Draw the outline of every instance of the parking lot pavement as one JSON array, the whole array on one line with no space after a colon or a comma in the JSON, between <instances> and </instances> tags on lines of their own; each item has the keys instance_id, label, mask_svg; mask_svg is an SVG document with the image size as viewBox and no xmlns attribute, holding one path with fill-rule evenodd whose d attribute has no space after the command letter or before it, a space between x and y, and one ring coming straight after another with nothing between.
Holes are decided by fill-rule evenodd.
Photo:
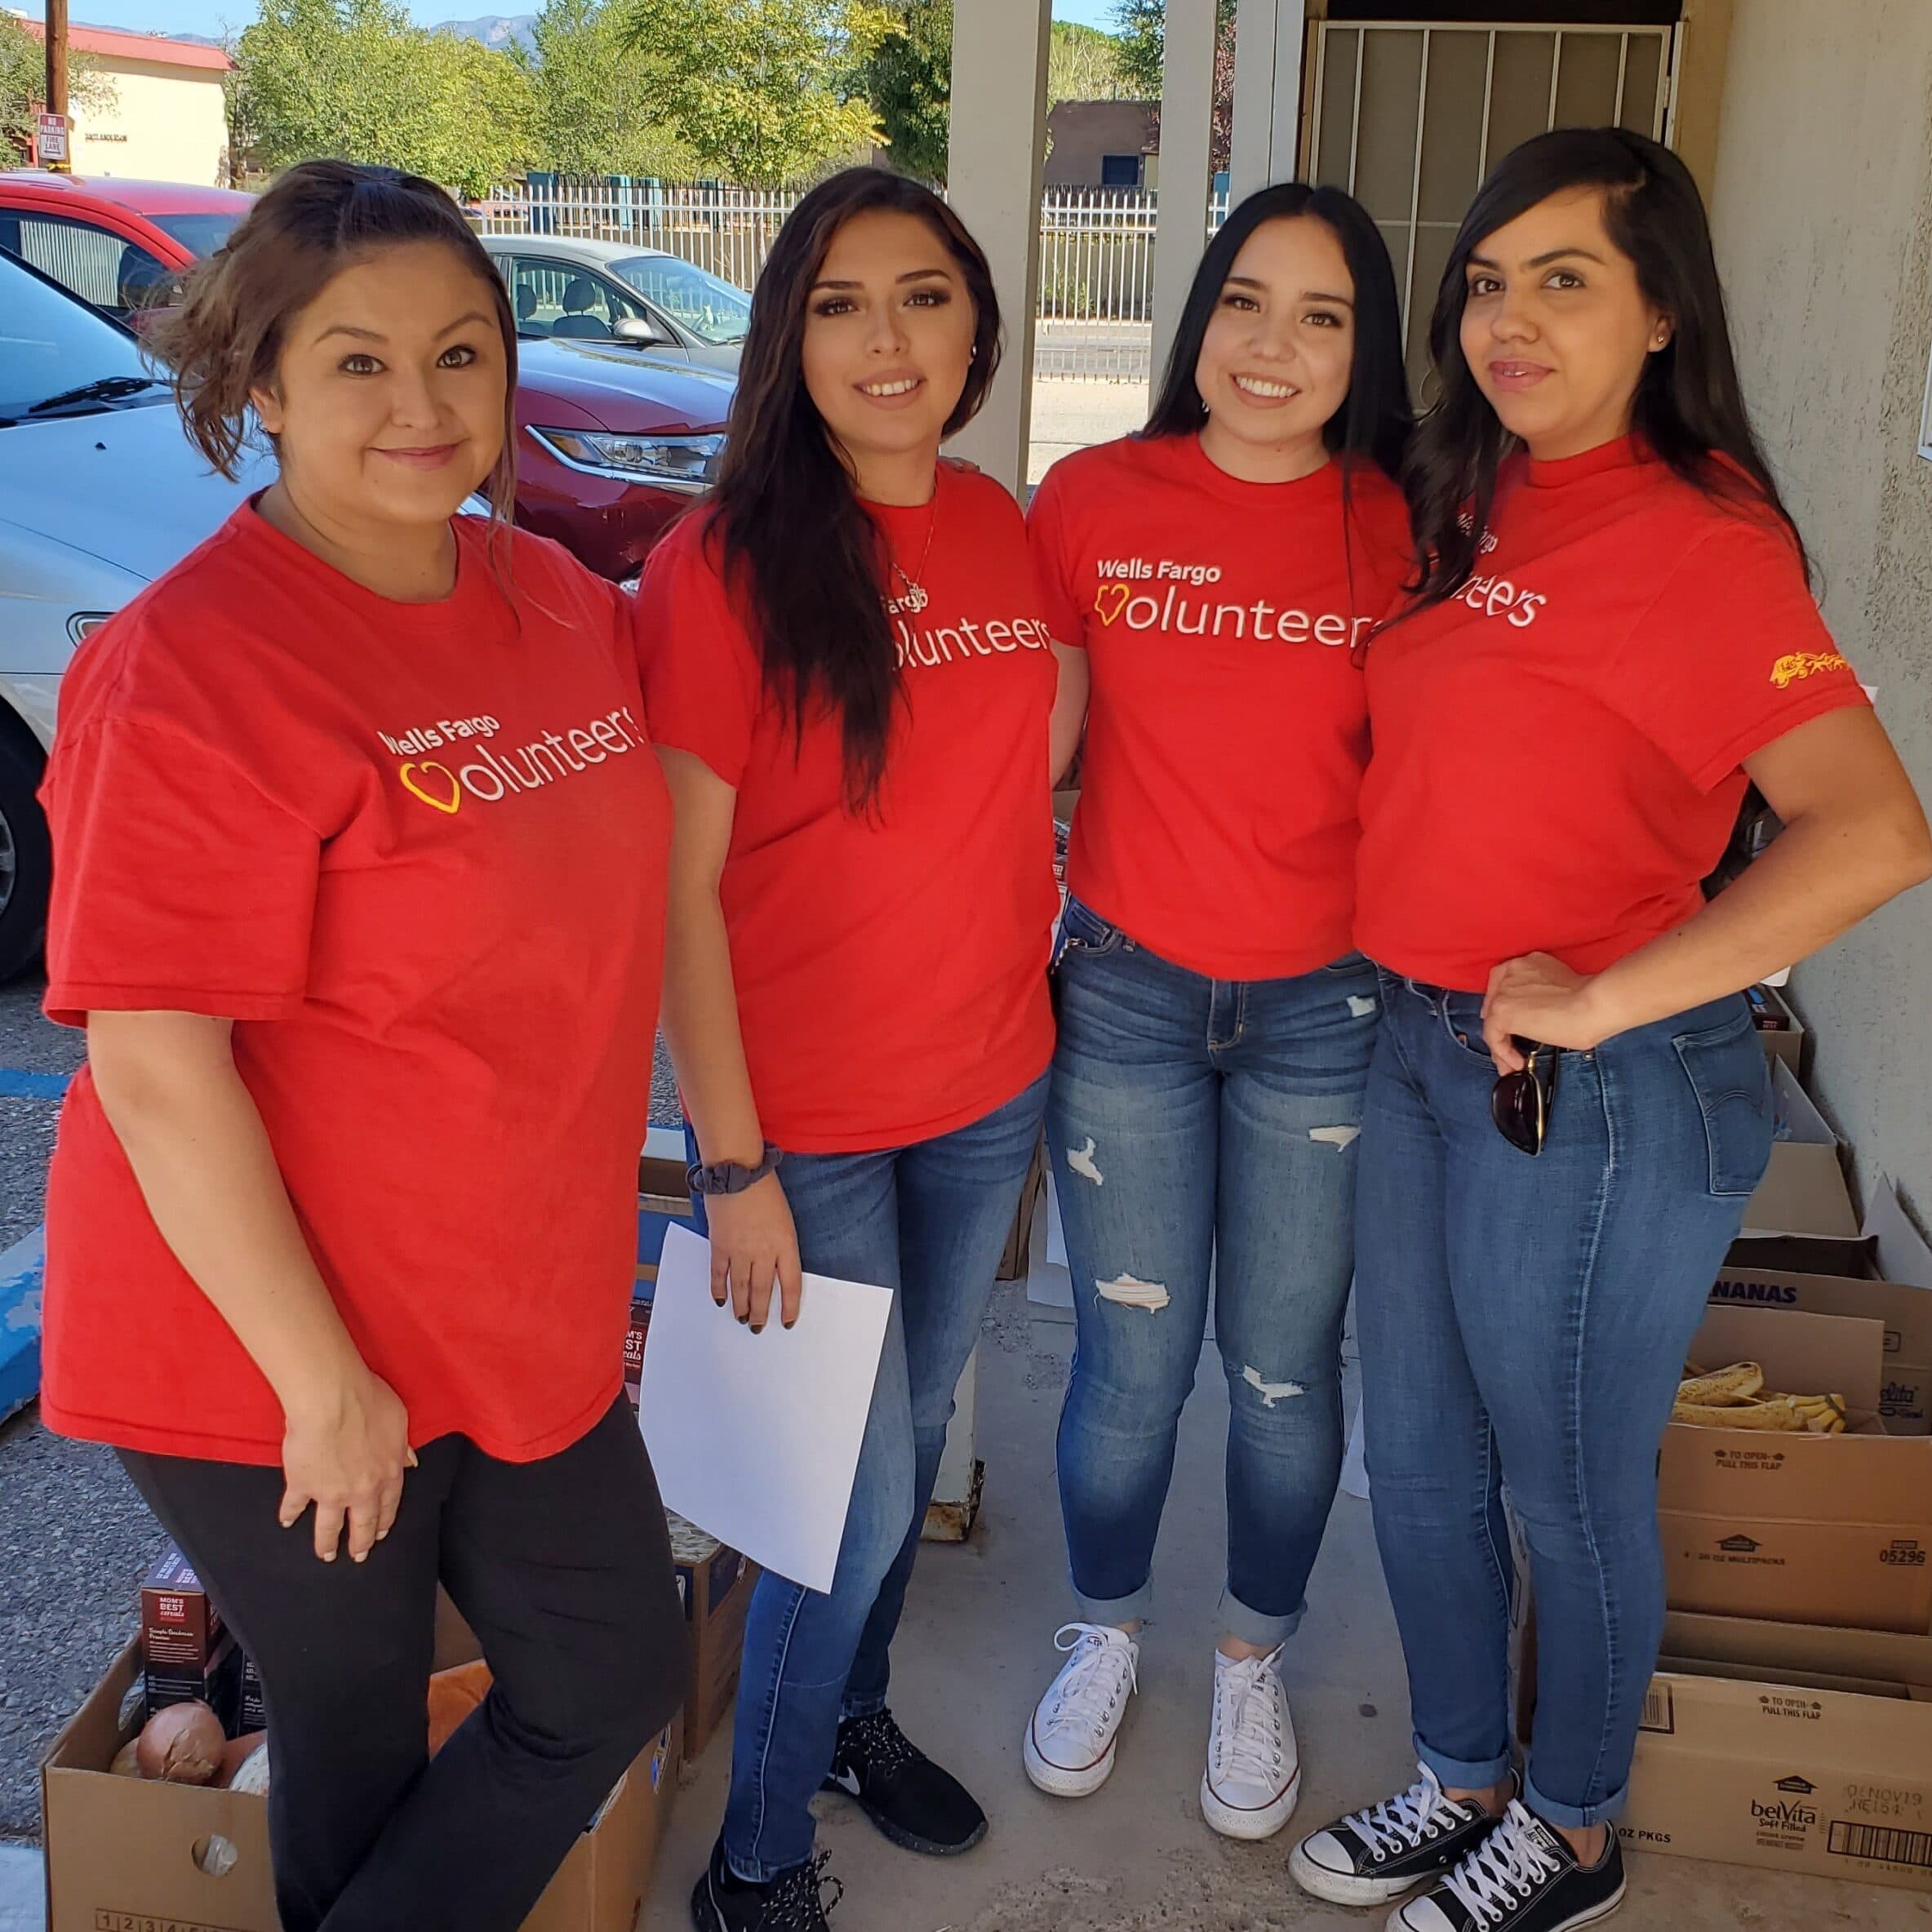
<instances>
[{"instance_id":1,"label":"parking lot pavement","mask_svg":"<svg viewBox=\"0 0 1932 1932\"><path fill-rule=\"evenodd\" d=\"M0 1841L36 1838L39 1833L38 1762L42 1751L132 1633L139 1583L164 1539L109 1450L53 1437L30 1407L0 1428ZM59 1099L0 1096L0 1247L38 1225ZM42 984L33 978L0 988L0 1087L9 1073L69 1074L82 1060L81 1035L46 1022L38 1010ZM677 1119L675 1085L660 1050L653 1081L653 1118ZM0 1886L0 1932L14 1932L5 1886Z\"/></svg>"}]
</instances>

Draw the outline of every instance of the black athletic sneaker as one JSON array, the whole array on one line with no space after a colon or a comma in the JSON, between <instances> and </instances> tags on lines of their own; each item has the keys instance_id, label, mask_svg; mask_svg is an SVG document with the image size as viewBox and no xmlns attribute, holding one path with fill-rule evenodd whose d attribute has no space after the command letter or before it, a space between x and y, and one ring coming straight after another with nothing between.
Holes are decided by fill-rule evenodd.
<instances>
[{"instance_id":1,"label":"black athletic sneaker","mask_svg":"<svg viewBox=\"0 0 1932 1932\"><path fill-rule=\"evenodd\" d=\"M824 1873L829 1852L783 1871L765 1884L754 1884L736 1879L725 1862L722 1838L691 1897L691 1916L699 1932L829 1932L827 1912L842 1898L843 1885ZM833 1889L829 1901L824 1895L828 1885Z\"/></svg>"},{"instance_id":2,"label":"black athletic sneaker","mask_svg":"<svg viewBox=\"0 0 1932 1932\"><path fill-rule=\"evenodd\" d=\"M907 1739L887 1709L841 1721L833 1765L822 1788L842 1792L855 1799L884 1836L903 1848L932 1855L954 1855L972 1848L984 1837L988 1826L982 1809L957 1779L924 1755Z\"/></svg>"},{"instance_id":3,"label":"black athletic sneaker","mask_svg":"<svg viewBox=\"0 0 1932 1932\"><path fill-rule=\"evenodd\" d=\"M1570 1932L1610 1916L1623 1900L1625 1885L1620 1850L1613 1829L1600 1863L1585 1869L1562 1837L1516 1801L1477 1848L1426 1892L1397 1908L1388 1921L1388 1932Z\"/></svg>"},{"instance_id":4,"label":"black athletic sneaker","mask_svg":"<svg viewBox=\"0 0 1932 1932\"><path fill-rule=\"evenodd\" d=\"M1495 1822L1476 1801L1451 1801L1428 1768L1419 1766L1420 1779L1406 1792L1348 1815L1302 1841L1290 1856L1290 1872L1303 1890L1324 1900L1354 1907L1385 1903L1450 1870L1488 1836Z\"/></svg>"}]
</instances>

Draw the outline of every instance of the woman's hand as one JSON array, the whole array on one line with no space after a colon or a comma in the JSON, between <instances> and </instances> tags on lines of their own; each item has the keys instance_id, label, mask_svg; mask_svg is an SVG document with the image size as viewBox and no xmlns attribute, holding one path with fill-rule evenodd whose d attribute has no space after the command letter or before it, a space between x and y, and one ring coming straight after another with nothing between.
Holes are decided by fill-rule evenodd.
<instances>
[{"instance_id":1,"label":"woman's hand","mask_svg":"<svg viewBox=\"0 0 1932 1932\"><path fill-rule=\"evenodd\" d=\"M291 1528L313 1503L315 1553L324 1561L334 1561L346 1526L351 1560L361 1563L391 1530L399 1508L405 1470L417 1463L408 1441L407 1415L402 1401L386 1383L359 1363L344 1376L287 1407L282 1459L287 1483L279 1514L283 1528Z\"/></svg>"},{"instance_id":2,"label":"woman's hand","mask_svg":"<svg viewBox=\"0 0 1932 1932\"><path fill-rule=\"evenodd\" d=\"M1482 1010L1484 1041L1500 1074L1520 1071L1526 1062L1514 1041L1518 1037L1550 1046L1574 1050L1590 1050L1622 1028L1605 1019L1595 978L1578 974L1548 954L1539 953L1503 962L1492 971Z\"/></svg>"},{"instance_id":3,"label":"woman's hand","mask_svg":"<svg viewBox=\"0 0 1932 1932\"><path fill-rule=\"evenodd\" d=\"M708 1196L704 1203L711 1241L713 1299L722 1308L729 1299L736 1318L759 1333L769 1320L774 1286L779 1290L782 1321L788 1330L799 1318L802 1286L797 1240L791 1212L777 1175L771 1173L737 1194Z\"/></svg>"}]
</instances>

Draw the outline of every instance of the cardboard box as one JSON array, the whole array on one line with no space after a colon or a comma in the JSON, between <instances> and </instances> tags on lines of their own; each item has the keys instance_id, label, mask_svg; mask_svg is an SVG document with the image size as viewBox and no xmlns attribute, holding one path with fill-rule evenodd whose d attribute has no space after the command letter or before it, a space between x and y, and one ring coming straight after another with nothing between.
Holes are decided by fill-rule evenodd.
<instances>
[{"instance_id":1,"label":"cardboard box","mask_svg":"<svg viewBox=\"0 0 1932 1932\"><path fill-rule=\"evenodd\" d=\"M269 1859L266 1801L251 1794L113 1777L106 1769L127 1735L118 1724L121 1705L140 1668L140 1642L131 1642L52 1744L41 1765L49 1932L278 1932ZM676 1718L635 1762L575 1845L524 1924L523 1932L630 1932L641 1923L655 1855L676 1788L681 1722Z\"/></svg>"},{"instance_id":2,"label":"cardboard box","mask_svg":"<svg viewBox=\"0 0 1932 1932\"><path fill-rule=\"evenodd\" d=\"M224 1634L223 1621L197 1575L180 1552L171 1543L151 1567L140 1588L143 1663L150 1673L172 1674L192 1679L203 1676L217 1659Z\"/></svg>"},{"instance_id":3,"label":"cardboard box","mask_svg":"<svg viewBox=\"0 0 1932 1932\"><path fill-rule=\"evenodd\" d=\"M192 1700L205 1703L221 1722L225 1734L233 1739L248 1728L265 1728L260 1721L251 1727L245 1722L243 1689L246 1659L233 1635L224 1634L215 1658L203 1671L146 1668L144 1672L144 1708L148 1717L168 1706Z\"/></svg>"},{"instance_id":4,"label":"cardboard box","mask_svg":"<svg viewBox=\"0 0 1932 1932\"><path fill-rule=\"evenodd\" d=\"M644 1352L653 1303L655 1270L654 1267L651 1281L639 1281L632 1301L629 1325L626 1336L624 1376L624 1393L633 1412L638 1410Z\"/></svg>"},{"instance_id":5,"label":"cardboard box","mask_svg":"<svg viewBox=\"0 0 1932 1932\"><path fill-rule=\"evenodd\" d=\"M1663 1646L1669 1662L1652 1680L1619 1837L1633 1849L1928 1891L1932 1885L1932 1640L1677 1614L1668 1618Z\"/></svg>"},{"instance_id":6,"label":"cardboard box","mask_svg":"<svg viewBox=\"0 0 1932 1932\"><path fill-rule=\"evenodd\" d=\"M1046 1182L1046 1159L1043 1143L1036 1148L1023 1183L1019 1205L1002 1255L996 1278L1002 1282L1024 1279L1028 1268L1033 1223Z\"/></svg>"},{"instance_id":7,"label":"cardboard box","mask_svg":"<svg viewBox=\"0 0 1932 1932\"><path fill-rule=\"evenodd\" d=\"M1757 1244L1739 1243L1720 1272L1711 1297L1713 1306L1744 1306L1879 1321L1884 1327L1883 1357L1876 1409L1893 1435L1932 1432L1932 1291L1909 1285L1752 1265L1747 1252Z\"/></svg>"},{"instance_id":8,"label":"cardboard box","mask_svg":"<svg viewBox=\"0 0 1932 1932\"><path fill-rule=\"evenodd\" d=\"M1774 1061L1780 1061L1801 1081L1805 1076L1810 1035L1781 993L1775 987L1759 986L1748 989L1747 997L1767 1055Z\"/></svg>"},{"instance_id":9,"label":"cardboard box","mask_svg":"<svg viewBox=\"0 0 1932 1932\"><path fill-rule=\"evenodd\" d=\"M1845 1179L1837 1139L1789 1068L1779 1061L1772 1066L1774 1096L1783 1136L1774 1144L1765 1179L1748 1204L1743 1224L1746 1232L1854 1237L1859 1230Z\"/></svg>"},{"instance_id":10,"label":"cardboard box","mask_svg":"<svg viewBox=\"0 0 1932 1932\"><path fill-rule=\"evenodd\" d=\"M243 1653L241 1703L237 1734L246 1734L267 1729L267 1712L260 1680L253 1659Z\"/></svg>"},{"instance_id":11,"label":"cardboard box","mask_svg":"<svg viewBox=\"0 0 1932 1932\"><path fill-rule=\"evenodd\" d=\"M1876 1413L1885 1330L1879 1321L1740 1305L1712 1308L1692 1343L1692 1361L1708 1368L1747 1359L1762 1364L1770 1388L1845 1395L1852 1414L1852 1428L1839 1437L1670 1424L1660 1450L1659 1501L1668 1600L1673 1610L1921 1633L1932 1623L1932 1437L1891 1435Z\"/></svg>"},{"instance_id":12,"label":"cardboard box","mask_svg":"<svg viewBox=\"0 0 1932 1932\"><path fill-rule=\"evenodd\" d=\"M739 1679L746 1617L758 1570L748 1560L674 1513L668 1512L680 1598L686 1616L689 1656L685 1715L685 1748L687 1759L695 1761L721 1727L729 1730Z\"/></svg>"}]
</instances>

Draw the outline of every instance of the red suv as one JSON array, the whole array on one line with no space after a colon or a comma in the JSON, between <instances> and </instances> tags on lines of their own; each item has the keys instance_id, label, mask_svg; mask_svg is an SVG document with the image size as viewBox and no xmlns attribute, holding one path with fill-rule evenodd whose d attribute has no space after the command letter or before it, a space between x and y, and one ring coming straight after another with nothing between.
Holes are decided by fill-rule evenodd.
<instances>
[{"instance_id":1,"label":"red suv","mask_svg":"<svg viewBox=\"0 0 1932 1932\"><path fill-rule=\"evenodd\" d=\"M591 569L620 583L634 579L664 525L709 484L722 448L735 381L727 375L655 362L627 345L524 338L519 344L517 518L522 524L560 541ZM0 245L119 321L137 320L140 309L159 299L176 273L221 246L251 205L250 196L226 189L0 170Z\"/></svg>"}]
</instances>

